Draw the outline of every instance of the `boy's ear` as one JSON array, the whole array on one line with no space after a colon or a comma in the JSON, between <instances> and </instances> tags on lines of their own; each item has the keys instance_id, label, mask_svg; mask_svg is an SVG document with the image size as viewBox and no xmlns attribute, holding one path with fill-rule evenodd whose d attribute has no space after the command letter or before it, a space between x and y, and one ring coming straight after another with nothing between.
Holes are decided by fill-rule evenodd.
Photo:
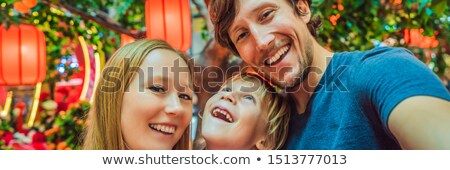
<instances>
[{"instance_id":1,"label":"boy's ear","mask_svg":"<svg viewBox=\"0 0 450 170\"><path fill-rule=\"evenodd\" d=\"M297 12L301 15L301 17L305 23L308 23L310 21L311 17L311 13L308 2L305 0L298 0L297 5L296 3L296 8Z\"/></svg>"}]
</instances>

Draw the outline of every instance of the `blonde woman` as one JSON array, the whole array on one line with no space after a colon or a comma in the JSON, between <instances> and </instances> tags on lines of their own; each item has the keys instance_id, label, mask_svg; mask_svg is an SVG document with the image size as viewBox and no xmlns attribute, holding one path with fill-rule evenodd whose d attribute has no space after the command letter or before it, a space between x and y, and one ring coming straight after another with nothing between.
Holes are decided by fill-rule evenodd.
<instances>
[{"instance_id":1,"label":"blonde woman","mask_svg":"<svg viewBox=\"0 0 450 170\"><path fill-rule=\"evenodd\" d=\"M153 149L162 150L179 149L183 150L191 149L188 126L192 117L193 108L192 103L192 69L186 57L172 48L166 42L158 40L142 40L127 45L117 50L106 65L102 73L102 77L98 83L94 98L94 102L89 114L89 122L85 138L84 149L97 150L120 150L129 149L142 150Z\"/></svg>"},{"instance_id":2,"label":"blonde woman","mask_svg":"<svg viewBox=\"0 0 450 170\"><path fill-rule=\"evenodd\" d=\"M280 149L283 145L286 139L288 131L288 125L290 114L290 108L286 102L286 98L276 93L275 88L257 74L245 73L230 78L222 87L220 91L208 100L204 110L202 126L202 135L206 143L206 149L233 150L245 150L256 149L261 150Z\"/></svg>"}]
</instances>

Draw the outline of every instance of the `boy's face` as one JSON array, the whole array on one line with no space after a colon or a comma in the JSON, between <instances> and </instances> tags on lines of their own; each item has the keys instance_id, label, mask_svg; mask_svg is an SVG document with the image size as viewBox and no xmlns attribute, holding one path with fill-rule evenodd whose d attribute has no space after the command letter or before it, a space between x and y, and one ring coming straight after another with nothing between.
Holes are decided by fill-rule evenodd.
<instances>
[{"instance_id":1,"label":"boy's face","mask_svg":"<svg viewBox=\"0 0 450 170\"><path fill-rule=\"evenodd\" d=\"M208 149L251 149L259 141L265 137L267 126L267 108L262 101L262 97L258 91L259 86L259 82L245 81L240 78L225 85L219 92L209 99L205 107L202 128L202 135L205 139L208 147Z\"/></svg>"},{"instance_id":2,"label":"boy's face","mask_svg":"<svg viewBox=\"0 0 450 170\"><path fill-rule=\"evenodd\" d=\"M231 26L228 33L239 54L244 61L251 66L256 68L258 72L279 86L284 87L292 87L299 84L302 81L301 76L304 70L311 65L312 59L312 38L306 25L310 18L310 15L303 16L297 15L293 8L288 4L287 0L238 0L237 13ZM301 0L295 5L305 13L309 13L309 7L305 1Z\"/></svg>"}]
</instances>

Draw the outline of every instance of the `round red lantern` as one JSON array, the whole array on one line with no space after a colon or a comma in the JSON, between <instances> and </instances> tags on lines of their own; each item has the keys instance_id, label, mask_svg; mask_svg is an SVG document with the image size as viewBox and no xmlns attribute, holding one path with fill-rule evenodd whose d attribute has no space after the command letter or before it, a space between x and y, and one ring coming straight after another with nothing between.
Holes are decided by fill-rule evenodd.
<instances>
[{"instance_id":1,"label":"round red lantern","mask_svg":"<svg viewBox=\"0 0 450 170\"><path fill-rule=\"evenodd\" d=\"M147 38L152 39L159 39L167 41L170 45L179 50L186 52L190 48L192 39L191 17L190 10L189 0L146 0L145 9L145 17L147 32Z\"/></svg>"},{"instance_id":2,"label":"round red lantern","mask_svg":"<svg viewBox=\"0 0 450 170\"><path fill-rule=\"evenodd\" d=\"M121 34L121 46L124 46L125 45L136 41L136 39L133 39L135 38L129 36L125 34ZM137 31L135 30L130 31L133 33L137 33Z\"/></svg>"},{"instance_id":3,"label":"round red lantern","mask_svg":"<svg viewBox=\"0 0 450 170\"><path fill-rule=\"evenodd\" d=\"M46 73L46 47L44 33L32 25L21 24L18 26L12 26L7 30L2 26L0 26L0 85L12 86L21 85L35 85L44 80Z\"/></svg>"},{"instance_id":4,"label":"round red lantern","mask_svg":"<svg viewBox=\"0 0 450 170\"><path fill-rule=\"evenodd\" d=\"M18 2L14 2L13 7L14 5L14 9L18 12L22 13L26 13L29 12L30 8L23 3L24 2L16 1Z\"/></svg>"}]
</instances>

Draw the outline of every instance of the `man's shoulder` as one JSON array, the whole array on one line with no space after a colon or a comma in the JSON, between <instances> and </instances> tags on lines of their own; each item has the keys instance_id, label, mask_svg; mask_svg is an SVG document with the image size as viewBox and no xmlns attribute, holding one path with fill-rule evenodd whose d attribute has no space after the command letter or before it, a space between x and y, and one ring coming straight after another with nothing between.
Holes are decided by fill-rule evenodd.
<instances>
[{"instance_id":1,"label":"man's shoulder","mask_svg":"<svg viewBox=\"0 0 450 170\"><path fill-rule=\"evenodd\" d=\"M362 61L369 60L383 60L395 58L399 58L403 59L414 60L416 59L413 54L412 52L407 49L399 47L377 47L370 50L364 52L361 59Z\"/></svg>"},{"instance_id":2,"label":"man's shoulder","mask_svg":"<svg viewBox=\"0 0 450 170\"><path fill-rule=\"evenodd\" d=\"M414 56L412 52L404 48L394 47L377 47L370 50L364 51L336 52L331 61L333 65L340 65L344 64L348 65L371 64L372 61L377 62L382 61L386 61L391 59L398 60L398 59L403 60L418 60Z\"/></svg>"},{"instance_id":3,"label":"man's shoulder","mask_svg":"<svg viewBox=\"0 0 450 170\"><path fill-rule=\"evenodd\" d=\"M342 63L346 64L351 65L357 69L363 69L360 67L374 67L385 66L394 67L401 66L405 64L422 65L422 63L414 56L412 52L407 49L398 47L377 47L363 52L359 51L347 52L342 52L338 53L333 58L333 62Z\"/></svg>"},{"instance_id":4,"label":"man's shoulder","mask_svg":"<svg viewBox=\"0 0 450 170\"><path fill-rule=\"evenodd\" d=\"M343 58L354 57L364 59L372 58L376 57L395 56L414 56L412 52L407 49L400 47L375 47L375 48L365 51L353 51L341 52L337 52L335 56L339 58Z\"/></svg>"}]
</instances>

